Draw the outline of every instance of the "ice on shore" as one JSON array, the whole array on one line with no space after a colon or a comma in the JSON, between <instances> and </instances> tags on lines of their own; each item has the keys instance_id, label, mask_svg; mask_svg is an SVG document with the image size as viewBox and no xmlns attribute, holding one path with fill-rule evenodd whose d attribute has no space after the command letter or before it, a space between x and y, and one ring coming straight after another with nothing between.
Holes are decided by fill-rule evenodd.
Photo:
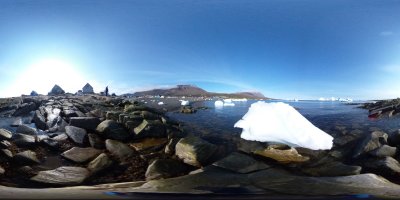
<instances>
[{"instance_id":1,"label":"ice on shore","mask_svg":"<svg viewBox=\"0 0 400 200\"><path fill-rule=\"evenodd\" d=\"M181 106L184 106L189 105L189 101L187 100L178 100L181 101Z\"/></svg>"},{"instance_id":2,"label":"ice on shore","mask_svg":"<svg viewBox=\"0 0 400 200\"><path fill-rule=\"evenodd\" d=\"M253 103L246 114L242 118L242 119L235 123L234 127L243 128L241 136L244 139L265 142L277 142L286 144L295 147L303 147L315 150L330 149L332 148L333 137L316 127L290 105L281 102L267 103L259 101L260 102Z\"/></svg>"},{"instance_id":3,"label":"ice on shore","mask_svg":"<svg viewBox=\"0 0 400 200\"><path fill-rule=\"evenodd\" d=\"M219 100L217 100L217 102L216 100L214 104L215 106L216 107L223 107L224 104L225 103Z\"/></svg>"}]
</instances>

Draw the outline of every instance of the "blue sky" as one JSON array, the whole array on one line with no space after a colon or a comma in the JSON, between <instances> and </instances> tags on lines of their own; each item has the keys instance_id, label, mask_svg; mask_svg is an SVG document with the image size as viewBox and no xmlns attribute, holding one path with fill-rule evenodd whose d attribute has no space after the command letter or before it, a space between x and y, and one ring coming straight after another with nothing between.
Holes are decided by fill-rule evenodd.
<instances>
[{"instance_id":1,"label":"blue sky","mask_svg":"<svg viewBox=\"0 0 400 200\"><path fill-rule=\"evenodd\" d=\"M219 92L258 91L269 97L284 98L316 99L320 97L348 97L356 99L371 99L394 98L400 96L400 1L379 0L371 1L334 0L330 1L310 0L267 0L183 1L120 0L114 1L92 0L42 1L0 0L0 86L1 96L15 96L35 90L46 94L56 82L68 92L75 92L88 82L98 91L109 85L110 91L118 94L160 87L170 87L177 84L194 84L207 90Z\"/></svg>"}]
</instances>

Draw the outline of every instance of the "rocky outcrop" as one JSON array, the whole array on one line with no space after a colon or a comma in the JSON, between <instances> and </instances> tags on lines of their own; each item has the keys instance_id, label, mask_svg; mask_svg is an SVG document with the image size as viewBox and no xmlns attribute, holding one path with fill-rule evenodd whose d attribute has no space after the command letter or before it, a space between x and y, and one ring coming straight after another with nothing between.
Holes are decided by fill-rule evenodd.
<instances>
[{"instance_id":1,"label":"rocky outcrop","mask_svg":"<svg viewBox=\"0 0 400 200\"><path fill-rule=\"evenodd\" d=\"M58 95L65 94L65 92L61 87L56 84L57 85L54 85L52 89L48 94L49 95Z\"/></svg>"},{"instance_id":2,"label":"rocky outcrop","mask_svg":"<svg viewBox=\"0 0 400 200\"><path fill-rule=\"evenodd\" d=\"M119 140L122 141L126 140L131 136L125 129L122 125L112 120L105 120L98 125L96 129L97 132L104 137L115 140Z\"/></svg>"},{"instance_id":3,"label":"rocky outcrop","mask_svg":"<svg viewBox=\"0 0 400 200\"><path fill-rule=\"evenodd\" d=\"M84 129L72 126L66 126L65 129L66 133L71 140L80 145L83 145L84 142L87 134L86 130Z\"/></svg>"},{"instance_id":4,"label":"rocky outcrop","mask_svg":"<svg viewBox=\"0 0 400 200\"><path fill-rule=\"evenodd\" d=\"M353 151L353 158L355 158L370 151L374 150L380 147L385 144L387 144L387 140L388 136L386 133L379 131L375 131L373 132L361 139Z\"/></svg>"},{"instance_id":5,"label":"rocky outcrop","mask_svg":"<svg viewBox=\"0 0 400 200\"><path fill-rule=\"evenodd\" d=\"M190 136L183 138L176 144L175 153L175 154L187 164L199 167L206 165L210 160L209 159L217 149L215 145L208 142L198 137Z\"/></svg>"},{"instance_id":6,"label":"rocky outcrop","mask_svg":"<svg viewBox=\"0 0 400 200\"><path fill-rule=\"evenodd\" d=\"M123 161L134 155L134 151L125 144L121 142L115 140L107 139L105 143L106 143L106 148L110 153L118 158Z\"/></svg>"}]
</instances>

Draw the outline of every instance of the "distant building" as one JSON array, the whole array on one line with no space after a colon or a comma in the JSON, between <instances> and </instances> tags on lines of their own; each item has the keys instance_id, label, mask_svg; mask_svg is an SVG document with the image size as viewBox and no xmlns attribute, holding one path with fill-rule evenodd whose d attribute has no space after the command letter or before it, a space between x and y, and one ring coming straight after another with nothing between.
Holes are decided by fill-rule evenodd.
<instances>
[{"instance_id":1,"label":"distant building","mask_svg":"<svg viewBox=\"0 0 400 200\"><path fill-rule=\"evenodd\" d=\"M85 94L93 94L94 93L93 88L88 82L82 89L82 93Z\"/></svg>"}]
</instances>

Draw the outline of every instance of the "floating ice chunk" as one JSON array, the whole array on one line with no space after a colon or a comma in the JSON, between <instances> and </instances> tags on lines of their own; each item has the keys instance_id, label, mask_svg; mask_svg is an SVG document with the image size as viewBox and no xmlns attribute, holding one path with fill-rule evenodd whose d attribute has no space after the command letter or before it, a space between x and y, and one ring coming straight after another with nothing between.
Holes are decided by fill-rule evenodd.
<instances>
[{"instance_id":1,"label":"floating ice chunk","mask_svg":"<svg viewBox=\"0 0 400 200\"><path fill-rule=\"evenodd\" d=\"M241 99L232 99L232 101L239 102L245 102L248 100L245 98Z\"/></svg>"},{"instance_id":2,"label":"floating ice chunk","mask_svg":"<svg viewBox=\"0 0 400 200\"><path fill-rule=\"evenodd\" d=\"M164 103L162 102L158 102L158 105L164 105Z\"/></svg>"},{"instance_id":3,"label":"floating ice chunk","mask_svg":"<svg viewBox=\"0 0 400 200\"><path fill-rule=\"evenodd\" d=\"M232 99L224 99L224 103L232 103Z\"/></svg>"},{"instance_id":4,"label":"floating ice chunk","mask_svg":"<svg viewBox=\"0 0 400 200\"><path fill-rule=\"evenodd\" d=\"M224 106L235 106L235 104L231 102L224 102Z\"/></svg>"},{"instance_id":5,"label":"floating ice chunk","mask_svg":"<svg viewBox=\"0 0 400 200\"><path fill-rule=\"evenodd\" d=\"M181 101L181 105L184 106L189 105L189 101L183 100L179 100Z\"/></svg>"},{"instance_id":6,"label":"floating ice chunk","mask_svg":"<svg viewBox=\"0 0 400 200\"><path fill-rule=\"evenodd\" d=\"M254 140L264 142L279 142L295 147L303 147L315 150L324 149L331 149L332 145L333 137L316 127L291 106L282 102L272 103L267 103L258 101L260 102L253 103L246 114L244 115L242 119L235 123L234 127L243 128L241 138L248 140Z\"/></svg>"},{"instance_id":7,"label":"floating ice chunk","mask_svg":"<svg viewBox=\"0 0 400 200\"><path fill-rule=\"evenodd\" d=\"M223 102L219 100L217 100L216 102L215 100L215 104L214 102L215 107L223 107L224 106L224 102Z\"/></svg>"}]
</instances>

